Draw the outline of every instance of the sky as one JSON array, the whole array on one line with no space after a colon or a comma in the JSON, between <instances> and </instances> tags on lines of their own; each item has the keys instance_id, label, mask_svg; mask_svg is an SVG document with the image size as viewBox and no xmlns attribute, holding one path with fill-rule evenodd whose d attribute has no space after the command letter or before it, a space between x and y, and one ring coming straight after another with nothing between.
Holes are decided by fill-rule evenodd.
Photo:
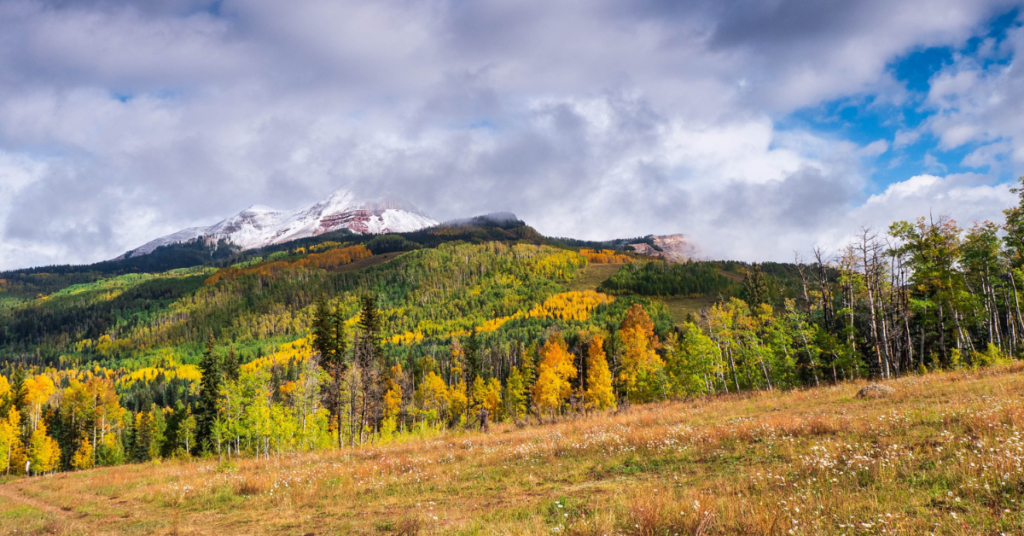
<instances>
[{"instance_id":1,"label":"sky","mask_svg":"<svg viewBox=\"0 0 1024 536\"><path fill-rule=\"evenodd\" d=\"M1024 170L1024 4L1000 0L517 0L63 1L7 0L0 2L0 269L105 260L181 228L214 223L255 203L288 210L315 201L342 187L369 195L385 189L399 193L438 221L509 210L546 235L595 239L686 233L706 258L787 261L818 246L834 252L862 227L884 230L895 220L947 214L965 227L986 219L998 222L1017 197L1008 190Z\"/></svg>"}]
</instances>

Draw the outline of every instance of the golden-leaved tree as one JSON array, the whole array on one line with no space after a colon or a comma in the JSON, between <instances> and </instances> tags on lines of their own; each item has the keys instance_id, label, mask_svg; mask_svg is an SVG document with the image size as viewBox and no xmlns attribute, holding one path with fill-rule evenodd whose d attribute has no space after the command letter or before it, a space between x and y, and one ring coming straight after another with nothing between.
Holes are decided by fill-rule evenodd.
<instances>
[{"instance_id":1,"label":"golden-leaved tree","mask_svg":"<svg viewBox=\"0 0 1024 536\"><path fill-rule=\"evenodd\" d=\"M28 448L28 458L31 463L31 471L34 473L43 473L51 471L55 469L59 463L60 455L60 448L56 440L49 436L45 422L39 422L37 427L33 432L30 437Z\"/></svg>"},{"instance_id":2,"label":"golden-leaved tree","mask_svg":"<svg viewBox=\"0 0 1024 536\"><path fill-rule=\"evenodd\" d=\"M26 400L29 406L29 421L30 429L35 430L39 424L40 419L42 415L42 407L57 390L52 380L49 376L43 374L25 379L24 383L24 387L27 393Z\"/></svg>"},{"instance_id":3,"label":"golden-leaved tree","mask_svg":"<svg viewBox=\"0 0 1024 536\"><path fill-rule=\"evenodd\" d=\"M492 419L496 421L501 419L502 402L501 393L501 385L499 379L493 378L485 381L483 378L478 376L474 381L473 390L473 395L474 405L477 409L481 407L487 410Z\"/></svg>"},{"instance_id":4,"label":"golden-leaved tree","mask_svg":"<svg viewBox=\"0 0 1024 536\"><path fill-rule=\"evenodd\" d=\"M457 424L463 423L465 419L465 413L469 406L467 388L463 364L464 353L458 340L454 339L452 344L451 371L451 384L448 394L448 405L452 423Z\"/></svg>"},{"instance_id":5,"label":"golden-leaved tree","mask_svg":"<svg viewBox=\"0 0 1024 536\"><path fill-rule=\"evenodd\" d=\"M396 364L390 369L385 382L385 393L383 399L383 420L381 426L381 439L385 442L389 441L393 436L397 429L397 424L402 408L402 389L400 382L402 375L402 368L400 364Z\"/></svg>"},{"instance_id":6,"label":"golden-leaved tree","mask_svg":"<svg viewBox=\"0 0 1024 536\"><path fill-rule=\"evenodd\" d=\"M0 416L0 469L3 469L6 474L10 474L13 464L16 471L18 468L15 464L17 460L21 457L22 449L22 443L20 433L21 414L12 406L6 416Z\"/></svg>"},{"instance_id":7,"label":"golden-leaved tree","mask_svg":"<svg viewBox=\"0 0 1024 536\"><path fill-rule=\"evenodd\" d=\"M620 372L617 379L631 402L647 402L660 397L663 393L662 379L664 363L656 351L660 346L658 339L654 332L653 322L640 304L634 304L628 311L619 332L623 347Z\"/></svg>"},{"instance_id":8,"label":"golden-leaved tree","mask_svg":"<svg viewBox=\"0 0 1024 536\"><path fill-rule=\"evenodd\" d=\"M518 367L512 366L506 382L506 401L508 406L507 413L514 420L518 420L522 418L526 415L527 407L527 389L524 376Z\"/></svg>"},{"instance_id":9,"label":"golden-leaved tree","mask_svg":"<svg viewBox=\"0 0 1024 536\"><path fill-rule=\"evenodd\" d=\"M588 345L586 389L583 393L585 408L601 410L612 408L616 405L615 395L612 384L612 377L603 346L604 340L601 335L594 335Z\"/></svg>"},{"instance_id":10,"label":"golden-leaved tree","mask_svg":"<svg viewBox=\"0 0 1024 536\"><path fill-rule=\"evenodd\" d=\"M88 434L83 432L80 436L80 446L77 451L73 454L71 461L71 466L75 469L81 470L93 468L94 464L93 447L89 440Z\"/></svg>"},{"instance_id":11,"label":"golden-leaved tree","mask_svg":"<svg viewBox=\"0 0 1024 536\"><path fill-rule=\"evenodd\" d=\"M547 340L540 351L540 355L537 380L533 388L533 401L535 406L540 413L552 416L561 408L562 404L571 393L572 388L569 380L576 378L578 372L573 363L573 359L561 335L556 333Z\"/></svg>"},{"instance_id":12,"label":"golden-leaved tree","mask_svg":"<svg viewBox=\"0 0 1024 536\"><path fill-rule=\"evenodd\" d=\"M443 379L435 371L431 370L425 374L417 387L415 395L415 402L429 424L434 425L443 420L448 410L449 402L448 389Z\"/></svg>"}]
</instances>

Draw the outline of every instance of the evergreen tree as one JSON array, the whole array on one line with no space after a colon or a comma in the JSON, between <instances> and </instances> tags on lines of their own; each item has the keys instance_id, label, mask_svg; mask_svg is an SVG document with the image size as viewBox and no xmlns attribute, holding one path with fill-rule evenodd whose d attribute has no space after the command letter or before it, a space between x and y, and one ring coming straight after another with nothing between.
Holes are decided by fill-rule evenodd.
<instances>
[{"instance_id":1,"label":"evergreen tree","mask_svg":"<svg viewBox=\"0 0 1024 536\"><path fill-rule=\"evenodd\" d=\"M477 333L477 329L473 328L471 331L466 343L465 354L467 365L467 380L470 385L481 375L480 345Z\"/></svg>"},{"instance_id":2,"label":"evergreen tree","mask_svg":"<svg viewBox=\"0 0 1024 536\"><path fill-rule=\"evenodd\" d=\"M238 381L240 370L240 360L232 344L229 350L229 352L225 358L223 364L223 372L225 379L233 381Z\"/></svg>"},{"instance_id":3,"label":"evergreen tree","mask_svg":"<svg viewBox=\"0 0 1024 536\"><path fill-rule=\"evenodd\" d=\"M341 419L341 414L344 403L342 396L342 389L345 375L348 370L347 352L348 344L344 317L340 308L331 309L325 298L321 297L317 302L314 312L314 317L312 325L313 347L320 354L321 365L331 377L331 383L325 391L326 405L334 421L337 434L337 444L340 449L343 445Z\"/></svg>"},{"instance_id":4,"label":"evergreen tree","mask_svg":"<svg viewBox=\"0 0 1024 536\"><path fill-rule=\"evenodd\" d=\"M770 299L768 283L760 264L754 264L746 273L743 284L743 299L752 307L765 303L769 303Z\"/></svg>"},{"instance_id":5,"label":"evergreen tree","mask_svg":"<svg viewBox=\"0 0 1024 536\"><path fill-rule=\"evenodd\" d=\"M311 326L312 344L314 349L320 354L322 363L328 363L332 362L338 353L334 331L333 322L333 316L325 298L321 295L317 300L314 310L314 314Z\"/></svg>"},{"instance_id":6,"label":"evergreen tree","mask_svg":"<svg viewBox=\"0 0 1024 536\"><path fill-rule=\"evenodd\" d=\"M153 437L153 428L152 417L150 413L144 411L136 414L134 420L134 435L132 443L131 456L131 461L144 462L151 459L151 448Z\"/></svg>"},{"instance_id":7,"label":"evergreen tree","mask_svg":"<svg viewBox=\"0 0 1024 536\"><path fill-rule=\"evenodd\" d=\"M204 354L199 365L202 376L198 404L196 414L197 429L196 438L196 444L202 451L211 448L209 444L212 439L213 427L217 418L219 393L222 379L222 362L214 352L215 340L212 330L208 337Z\"/></svg>"},{"instance_id":8,"label":"evergreen tree","mask_svg":"<svg viewBox=\"0 0 1024 536\"><path fill-rule=\"evenodd\" d=\"M380 315L377 309L377 299L374 294L368 293L361 298L361 309L359 322L362 333L362 341L368 351L369 357L368 361L375 363L381 360L382 354L382 346L381 335L382 329Z\"/></svg>"}]
</instances>

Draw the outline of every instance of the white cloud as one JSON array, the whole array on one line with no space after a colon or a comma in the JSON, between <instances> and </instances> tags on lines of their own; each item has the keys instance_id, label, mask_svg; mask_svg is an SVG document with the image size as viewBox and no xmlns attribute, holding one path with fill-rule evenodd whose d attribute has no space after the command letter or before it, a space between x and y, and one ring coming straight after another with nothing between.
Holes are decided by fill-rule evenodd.
<instances>
[{"instance_id":1,"label":"white cloud","mask_svg":"<svg viewBox=\"0 0 1024 536\"><path fill-rule=\"evenodd\" d=\"M914 144L920 139L921 135L920 131L916 130L900 130L896 132L892 146L895 149L900 149Z\"/></svg>"},{"instance_id":2,"label":"white cloud","mask_svg":"<svg viewBox=\"0 0 1024 536\"><path fill-rule=\"evenodd\" d=\"M548 234L605 237L684 231L722 256L759 258L783 254L854 211L871 185L859 159L884 154L890 147L885 139L861 147L840 138L776 127L777 118L825 99L870 93L895 104L907 96L887 72L893 58L921 46L961 43L1007 3L951 0L836 2L789 0L722 7L719 2L575 2L485 0L480 2L381 0L224 1L217 17L192 0L157 3L103 1L77 3L14 0L0 3L0 152L11 160L0 159L0 173L0 267L107 259L163 233L217 219L254 203L295 206L344 185L398 189L440 219L509 208ZM948 145L998 135L977 129L985 86L1000 77L963 63L939 81L932 104L941 116L928 126ZM917 131L897 134L892 149L915 142ZM1006 54L993 43L986 54ZM1012 96L1013 80L1000 85ZM999 129L1017 129L1008 118Z\"/></svg>"},{"instance_id":3,"label":"white cloud","mask_svg":"<svg viewBox=\"0 0 1024 536\"><path fill-rule=\"evenodd\" d=\"M866 157L876 157L881 155L888 151L889 147L888 140L881 139L870 143L860 149L859 154Z\"/></svg>"},{"instance_id":4,"label":"white cloud","mask_svg":"<svg viewBox=\"0 0 1024 536\"><path fill-rule=\"evenodd\" d=\"M1024 123L1020 120L1024 115L1024 76L1019 60L1024 54L1024 29L1018 26L1008 29L1006 39L998 45L987 41L980 49L978 57L958 56L954 64L944 69L933 78L925 106L936 113L927 121L927 126L940 140L940 146L945 149L959 148L973 144L985 144L972 151L964 160L962 164L973 167L991 166L997 163L997 157L1005 153L1012 156L1007 166L1001 166L999 170L1017 174L1024 170L1024 158L1017 157L1024 152ZM985 62L995 58L1003 61Z\"/></svg>"}]
</instances>

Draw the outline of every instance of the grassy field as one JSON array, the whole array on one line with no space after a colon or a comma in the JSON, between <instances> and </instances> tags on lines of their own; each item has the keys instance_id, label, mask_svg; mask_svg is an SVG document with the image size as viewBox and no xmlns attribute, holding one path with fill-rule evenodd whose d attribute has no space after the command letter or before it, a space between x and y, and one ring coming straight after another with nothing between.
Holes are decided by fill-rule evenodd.
<instances>
[{"instance_id":1,"label":"grassy field","mask_svg":"<svg viewBox=\"0 0 1024 536\"><path fill-rule=\"evenodd\" d=\"M692 313L699 316L700 310L709 308L717 302L716 298L711 296L706 296L702 297L689 298L679 297L672 297L654 298L663 302L668 308L669 313L673 320L677 324L681 324L687 321L690 313Z\"/></svg>"},{"instance_id":2,"label":"grassy field","mask_svg":"<svg viewBox=\"0 0 1024 536\"><path fill-rule=\"evenodd\" d=\"M7 534L566 534L578 535L787 534L1024 534L1024 363L998 368L907 377L887 383L897 391L887 399L856 399L861 382L802 391L725 396L644 406L524 428L498 425L489 433L449 433L399 444L256 460L176 462L127 466L15 480L0 485L0 532Z\"/></svg>"},{"instance_id":3,"label":"grassy field","mask_svg":"<svg viewBox=\"0 0 1024 536\"><path fill-rule=\"evenodd\" d=\"M622 267L622 264L588 264L588 266L572 281L567 285L571 291L597 290L598 286L610 277Z\"/></svg>"}]
</instances>

